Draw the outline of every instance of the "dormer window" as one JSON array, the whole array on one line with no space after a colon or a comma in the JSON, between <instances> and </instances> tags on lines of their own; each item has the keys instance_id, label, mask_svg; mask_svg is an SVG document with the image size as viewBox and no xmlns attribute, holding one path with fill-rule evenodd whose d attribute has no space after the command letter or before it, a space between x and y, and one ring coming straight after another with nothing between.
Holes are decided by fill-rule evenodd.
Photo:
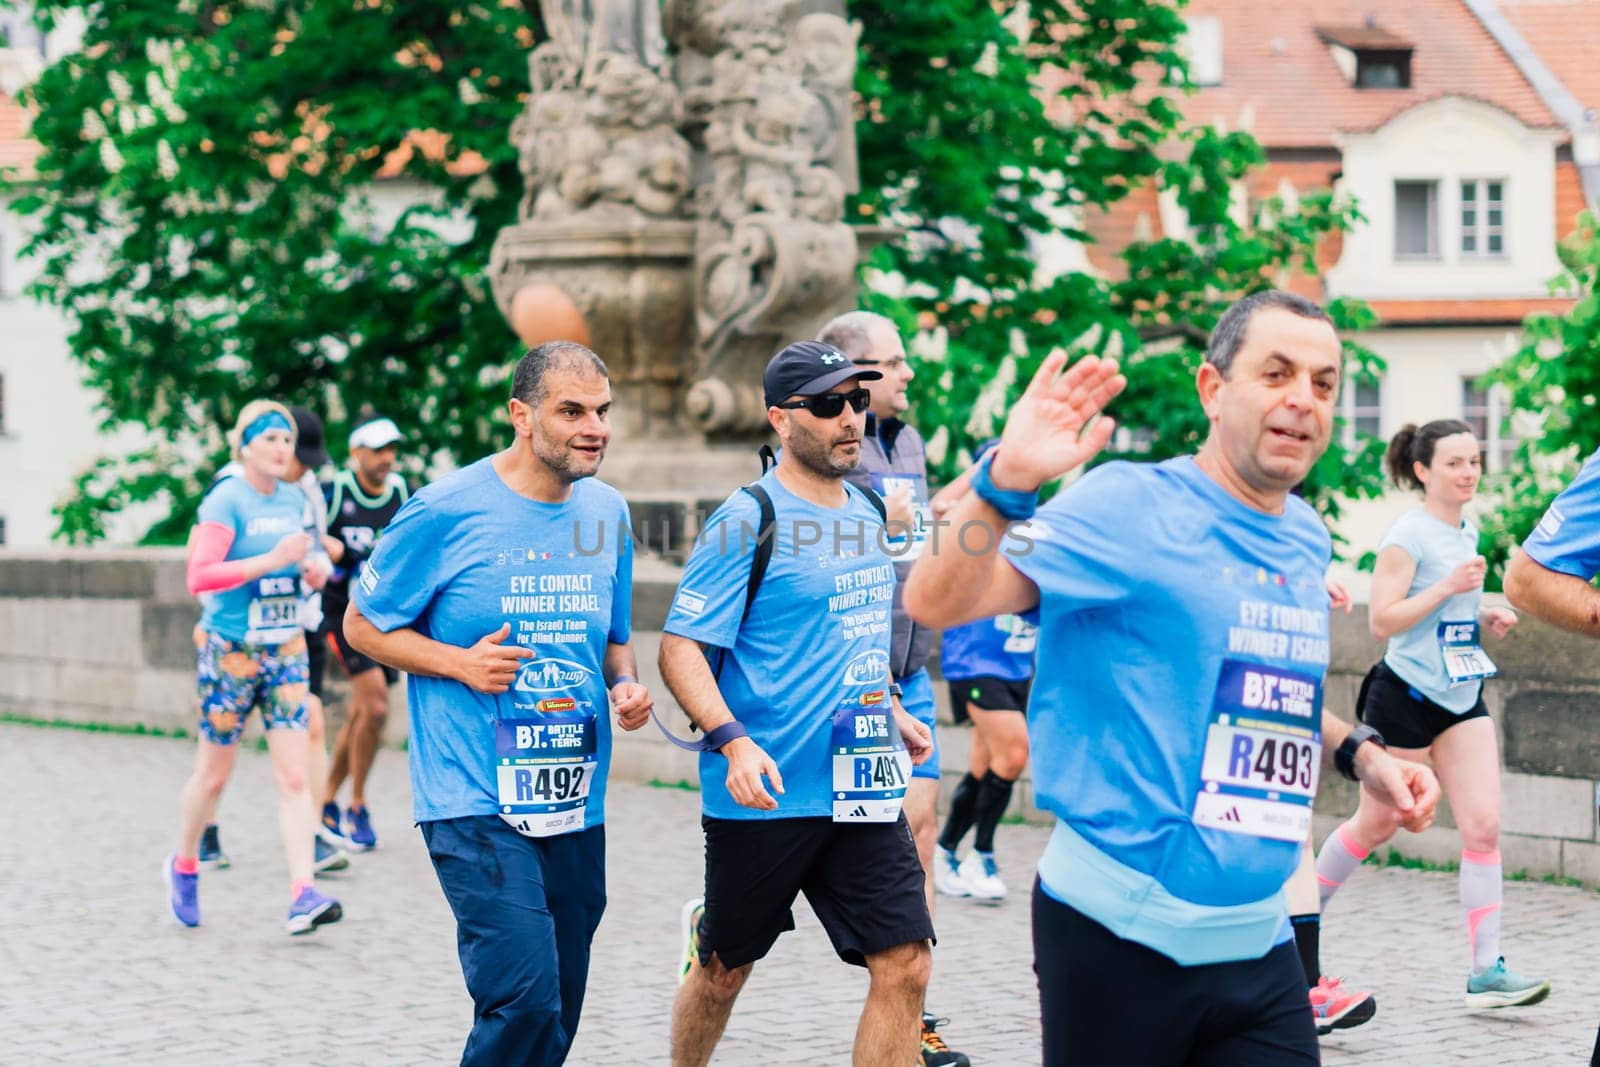
<instances>
[{"instance_id":1,"label":"dormer window","mask_svg":"<svg viewBox=\"0 0 1600 1067\"><path fill-rule=\"evenodd\" d=\"M1353 27L1318 26L1315 31L1328 47L1336 65L1347 81L1357 89L1411 89L1411 75L1413 44L1378 26L1371 18L1365 25Z\"/></svg>"},{"instance_id":2,"label":"dormer window","mask_svg":"<svg viewBox=\"0 0 1600 1067\"><path fill-rule=\"evenodd\" d=\"M1356 52L1357 68L1355 87L1362 89L1409 89L1411 84L1410 69L1411 51L1390 51L1368 50Z\"/></svg>"}]
</instances>

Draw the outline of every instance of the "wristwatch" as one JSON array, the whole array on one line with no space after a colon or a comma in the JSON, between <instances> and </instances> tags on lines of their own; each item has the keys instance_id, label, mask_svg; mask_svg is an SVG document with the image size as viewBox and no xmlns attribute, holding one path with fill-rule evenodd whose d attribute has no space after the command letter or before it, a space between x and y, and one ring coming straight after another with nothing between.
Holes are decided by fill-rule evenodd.
<instances>
[{"instance_id":1,"label":"wristwatch","mask_svg":"<svg viewBox=\"0 0 1600 1067\"><path fill-rule=\"evenodd\" d=\"M1378 731L1366 724L1357 724L1334 752L1334 765L1341 775L1351 781L1359 781L1354 769L1355 754L1360 745L1369 741L1383 748L1387 748L1386 742Z\"/></svg>"},{"instance_id":2,"label":"wristwatch","mask_svg":"<svg viewBox=\"0 0 1600 1067\"><path fill-rule=\"evenodd\" d=\"M888 690L891 697L903 697L903 692L902 687L896 682L891 682Z\"/></svg>"}]
</instances>

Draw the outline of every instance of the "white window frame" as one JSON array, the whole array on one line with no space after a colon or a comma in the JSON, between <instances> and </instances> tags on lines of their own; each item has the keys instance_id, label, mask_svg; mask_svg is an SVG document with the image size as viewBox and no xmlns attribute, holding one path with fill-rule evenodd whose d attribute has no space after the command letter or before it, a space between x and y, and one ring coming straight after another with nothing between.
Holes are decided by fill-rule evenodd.
<instances>
[{"instance_id":1,"label":"white window frame","mask_svg":"<svg viewBox=\"0 0 1600 1067\"><path fill-rule=\"evenodd\" d=\"M1391 191L1393 210L1393 231L1391 235L1390 250L1394 260L1401 263L1424 262L1437 262L1444 258L1444 247L1441 216L1442 182L1440 178L1396 178L1391 181ZM1424 252L1403 252L1398 248L1400 229L1400 202L1399 189L1400 185L1423 186L1430 190L1428 209L1429 233L1431 250Z\"/></svg>"},{"instance_id":2,"label":"white window frame","mask_svg":"<svg viewBox=\"0 0 1600 1067\"><path fill-rule=\"evenodd\" d=\"M1509 240L1508 179L1501 177L1462 177L1457 182L1457 250L1463 260L1504 260L1510 257ZM1501 215L1499 227L1492 227L1487 218L1491 203L1497 204ZM1465 217L1468 207L1468 188L1473 191L1472 206L1474 221L1470 228ZM1498 230L1501 248L1497 251L1488 250L1489 239ZM1500 196L1497 201L1489 199L1489 185L1500 185ZM1469 236L1473 238L1476 247L1471 251L1465 247Z\"/></svg>"},{"instance_id":3,"label":"white window frame","mask_svg":"<svg viewBox=\"0 0 1600 1067\"><path fill-rule=\"evenodd\" d=\"M1381 437L1383 432L1384 398L1383 379L1370 382L1358 382L1354 376L1345 378L1342 384L1338 407L1338 412L1341 422L1340 430L1342 447L1348 451L1354 450L1359 443L1357 434L1360 420L1369 419L1376 421L1373 436ZM1357 404L1357 389L1362 386L1371 386L1377 390L1376 404L1367 405Z\"/></svg>"},{"instance_id":4,"label":"white window frame","mask_svg":"<svg viewBox=\"0 0 1600 1067\"><path fill-rule=\"evenodd\" d=\"M1478 375L1466 375L1461 378L1462 419L1476 429L1480 420L1485 430L1479 435L1484 474L1498 474L1505 469L1520 441L1512 430L1512 410L1506 390L1498 383L1491 384L1486 391L1477 387ZM1481 397L1483 402L1469 406L1468 399Z\"/></svg>"}]
</instances>

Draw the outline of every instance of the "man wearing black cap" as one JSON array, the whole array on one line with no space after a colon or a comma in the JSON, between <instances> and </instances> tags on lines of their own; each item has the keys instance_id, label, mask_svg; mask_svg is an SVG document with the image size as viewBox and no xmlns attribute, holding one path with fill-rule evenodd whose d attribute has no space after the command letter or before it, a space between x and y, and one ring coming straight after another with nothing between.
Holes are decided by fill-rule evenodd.
<instances>
[{"instance_id":1,"label":"man wearing black cap","mask_svg":"<svg viewBox=\"0 0 1600 1067\"><path fill-rule=\"evenodd\" d=\"M706 844L706 900L688 912L691 957L674 1007L671 1060L676 1067L707 1064L754 963L793 925L792 902L803 891L842 960L868 968L871 982L855 1040L854 1063L903 1066L917 1060L920 1006L929 975L933 930L923 892L923 871L901 807L912 768L932 754L928 729L903 711L890 676L890 608L896 579L885 539L881 499L844 481L860 460L868 392L861 383L882 378L828 345L810 341L791 344L770 361L763 376L768 420L783 445L777 463L758 482L735 493L711 516L688 561L665 626L658 660L664 679L689 717L705 734L700 770ZM770 554L759 584L750 582L765 528L770 514Z\"/></svg>"},{"instance_id":2,"label":"man wearing black cap","mask_svg":"<svg viewBox=\"0 0 1600 1067\"><path fill-rule=\"evenodd\" d=\"M408 485L394 469L401 432L391 419L374 416L356 425L349 437L350 465L322 488L328 504L328 531L334 541L330 549L337 568L326 590L328 606L323 642L338 658L352 685L347 716L335 740L332 769L321 781L326 782L320 823L330 834L344 836L356 850L367 851L377 844L365 798L365 788L388 714L390 686L398 680L398 672L351 647L340 624L350 598L351 584L375 549L379 538L409 497ZM351 783L351 799L343 821L336 797L347 776Z\"/></svg>"}]
</instances>

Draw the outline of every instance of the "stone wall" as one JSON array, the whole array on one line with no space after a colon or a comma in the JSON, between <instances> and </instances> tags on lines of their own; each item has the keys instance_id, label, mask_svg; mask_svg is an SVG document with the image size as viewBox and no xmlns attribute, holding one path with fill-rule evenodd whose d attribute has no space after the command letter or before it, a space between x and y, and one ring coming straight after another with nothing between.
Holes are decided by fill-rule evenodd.
<instances>
[{"instance_id":1,"label":"stone wall","mask_svg":"<svg viewBox=\"0 0 1600 1067\"><path fill-rule=\"evenodd\" d=\"M0 712L38 718L194 732L193 630L199 609L184 587L180 550L83 550L34 553L0 551ZM1595 779L1600 773L1600 646L1525 620L1507 640L1488 647L1504 673L1488 687L1487 700L1504 749L1503 851L1507 871L1565 875L1600 885L1600 837L1597 833ZM657 696L661 718L682 734L687 722L668 696L655 668L659 632L677 579L675 567L641 558L636 573L634 624L641 678ZM1348 719L1361 678L1381 652L1359 611L1333 620L1334 660L1326 688L1329 708ZM667 744L653 727L617 737L613 774L636 781L696 782L696 757ZM1402 854L1441 863L1456 859L1460 846L1446 808L1437 827L1420 836L1399 835L1393 845ZM1356 788L1331 772L1324 775L1317 806L1319 838L1355 808ZM941 731L944 785L952 786L965 770L971 730L947 727ZM406 736L403 686L396 686L386 741L399 746ZM1038 818L1027 777L1019 784L1017 809L1026 817ZM341 686L331 685L330 709L337 718ZM946 722L944 686L935 685Z\"/></svg>"}]
</instances>

